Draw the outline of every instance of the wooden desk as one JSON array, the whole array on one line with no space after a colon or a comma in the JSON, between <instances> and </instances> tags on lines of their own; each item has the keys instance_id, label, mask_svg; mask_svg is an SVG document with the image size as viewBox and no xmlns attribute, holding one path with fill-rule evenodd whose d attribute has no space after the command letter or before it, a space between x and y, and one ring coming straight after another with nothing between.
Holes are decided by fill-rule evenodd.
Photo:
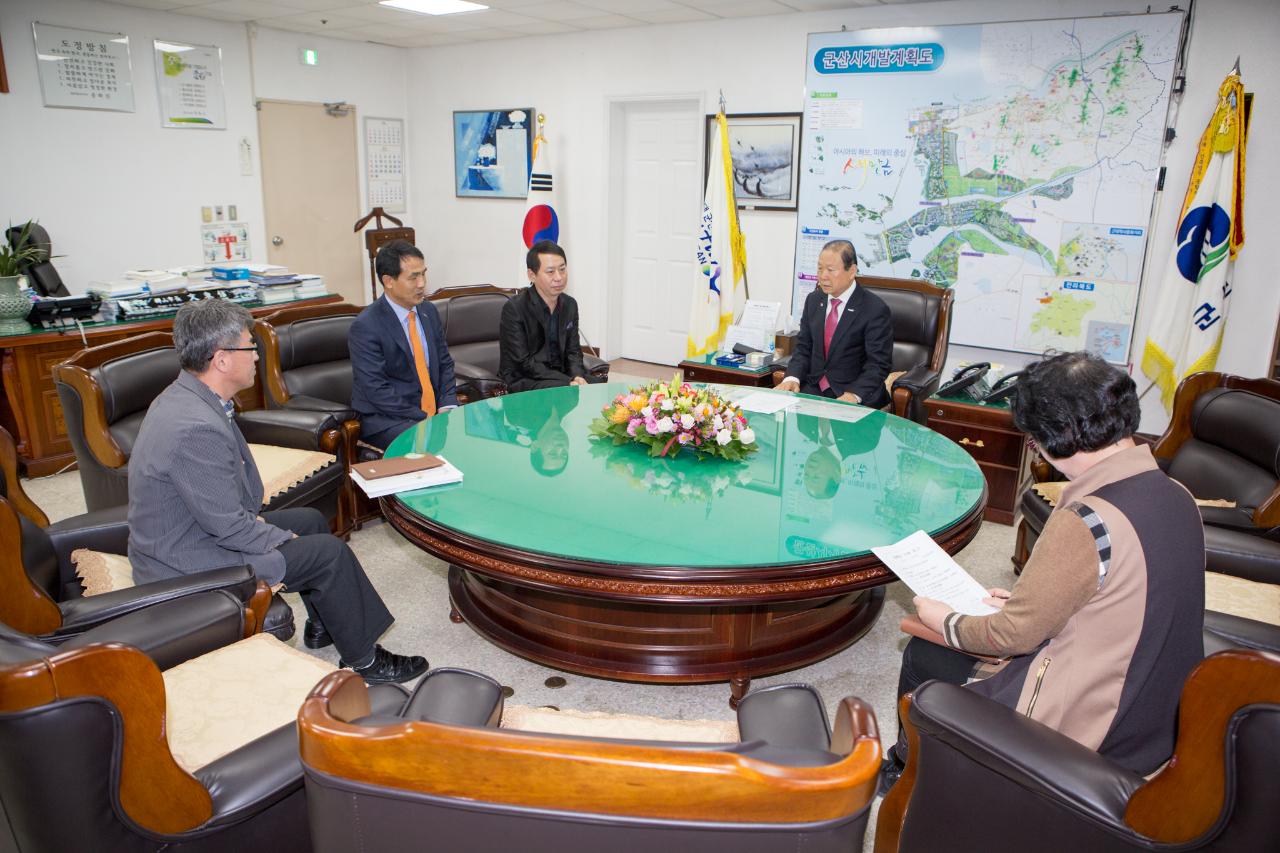
<instances>
[{"instance_id":1,"label":"wooden desk","mask_svg":"<svg viewBox=\"0 0 1280 853\"><path fill-rule=\"evenodd\" d=\"M759 368L750 368L745 366L729 366L714 364L714 356L701 356L697 358L682 360L677 367L682 371L686 381L772 388L775 384L774 375L775 365L768 364Z\"/></svg>"},{"instance_id":2,"label":"wooden desk","mask_svg":"<svg viewBox=\"0 0 1280 853\"><path fill-rule=\"evenodd\" d=\"M0 377L4 392L0 402L0 423L16 438L19 461L28 476L42 476L55 473L76 460L68 437L61 407L52 377L52 368L83 348L111 342L145 332L172 330L173 320L171 316L134 322L97 323L84 326L84 340L78 330L33 330L30 334L0 337ZM256 384L237 398L244 408L262 408L262 388ZM342 301L337 294L283 304L290 305L324 304ZM256 317L279 310L283 305L260 306L246 305Z\"/></svg>"},{"instance_id":3,"label":"wooden desk","mask_svg":"<svg viewBox=\"0 0 1280 853\"><path fill-rule=\"evenodd\" d=\"M988 483L988 500L984 519L1012 525L1022 485L1028 476L1028 456L1025 436L1014 427L1011 411L1005 403L988 405L959 399L933 396L926 403L928 414L927 426L963 446L979 465Z\"/></svg>"}]
</instances>

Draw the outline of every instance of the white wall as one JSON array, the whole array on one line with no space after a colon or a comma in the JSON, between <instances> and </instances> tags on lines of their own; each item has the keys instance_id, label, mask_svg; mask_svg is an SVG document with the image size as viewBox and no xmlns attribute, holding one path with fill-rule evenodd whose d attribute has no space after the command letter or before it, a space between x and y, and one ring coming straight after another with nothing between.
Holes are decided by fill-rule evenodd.
<instances>
[{"instance_id":1,"label":"white wall","mask_svg":"<svg viewBox=\"0 0 1280 853\"><path fill-rule=\"evenodd\" d=\"M610 101L646 97L698 97L711 110L722 88L731 112L799 111L803 103L805 46L807 33L871 27L969 23L1146 11L1146 0L956 0L948 2L899 5L542 37L520 41L413 50L409 68L409 110L416 131L412 151L419 243L428 254L434 285L486 282L508 285L521 281L522 245L518 239L524 201L457 199L453 193L451 111L527 105L548 114L549 140L557 151L557 183L562 209L562 239L571 254L571 287L579 299L587 336L613 356L606 317L619 308L608 288ZM1151 253L1157 271L1170 246L1170 221L1179 207L1195 143L1212 108L1213 93L1237 54L1241 53L1247 87L1262 94L1254 108L1245 223L1253 238L1237 265L1234 306L1219 369L1253 375L1264 375L1275 330L1280 293L1262 267L1269 257L1261 247L1280 215L1266 203L1265 189L1276 186L1280 162L1271 143L1280 131L1266 95L1280 84L1280 68L1272 50L1280 31L1273 0L1199 0L1188 65L1188 88L1178 122L1179 137L1169 151L1169 175ZM743 212L752 296L788 302L796 215L776 212ZM957 348L959 356L983 355L1015 366L1029 357ZM1154 412L1143 423L1144 430L1161 431L1164 421ZM1140 313L1138 343L1146 329ZM1144 304L1155 288L1144 285Z\"/></svg>"},{"instance_id":2,"label":"white wall","mask_svg":"<svg viewBox=\"0 0 1280 853\"><path fill-rule=\"evenodd\" d=\"M71 291L80 293L91 279L118 277L128 268L199 263L201 206L236 204L239 218L251 224L250 241L256 253L262 248L262 197L259 177L241 177L237 141L248 136L257 151L257 122L249 91L248 51L242 25L78 0L6 0L0 4L0 26L11 93L0 96L0 170L0 215L7 223L38 219L52 236L57 268ZM130 113L44 107L38 80L31 22L128 34L130 41L135 111ZM183 40L222 47L226 100L227 130L164 129L161 125L152 48L153 38Z\"/></svg>"},{"instance_id":3,"label":"white wall","mask_svg":"<svg viewBox=\"0 0 1280 853\"><path fill-rule=\"evenodd\" d=\"M125 269L199 263L201 206L236 204L238 217L249 224L252 251L256 259L266 260L255 92L250 65L250 32L245 25L83 0L1 0L0 23L11 92L0 99L0 224L38 218L53 237L58 269L72 293L83 291L89 280L118 277ZM252 34L256 97L309 102L345 101L357 106L361 169L364 162L362 116L406 118L405 85L406 51L397 48L263 29ZM130 38L135 104L134 113L45 108L39 88L31 23L35 22L127 34ZM227 113L226 131L161 128L151 42L156 37L218 45L222 50ZM249 138L253 153L253 176L240 175L239 139ZM298 63L298 47L318 48L322 64L309 68ZM365 198L363 168L359 188Z\"/></svg>"}]
</instances>

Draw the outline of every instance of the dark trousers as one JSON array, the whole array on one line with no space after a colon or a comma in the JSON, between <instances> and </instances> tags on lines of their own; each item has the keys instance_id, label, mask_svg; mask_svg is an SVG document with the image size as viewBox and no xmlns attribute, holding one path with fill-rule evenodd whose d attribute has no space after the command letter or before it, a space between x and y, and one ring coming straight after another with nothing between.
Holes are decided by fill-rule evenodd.
<instances>
[{"instance_id":1,"label":"dark trousers","mask_svg":"<svg viewBox=\"0 0 1280 853\"><path fill-rule=\"evenodd\" d=\"M372 585L355 555L343 541L328 532L328 524L321 512L313 508L299 507L263 513L264 521L298 535L278 548L285 560L284 584L288 591L300 593L309 618L319 622L328 630L344 663L360 661L372 652L376 641L392 624L393 617Z\"/></svg>"},{"instance_id":2,"label":"dark trousers","mask_svg":"<svg viewBox=\"0 0 1280 853\"><path fill-rule=\"evenodd\" d=\"M927 681L938 680L957 685L965 685L979 660L971 656L950 648L913 636L904 650L900 670L897 695L901 697ZM899 717L898 742L892 751L897 754L891 757L905 764L908 752L904 730Z\"/></svg>"},{"instance_id":3,"label":"dark trousers","mask_svg":"<svg viewBox=\"0 0 1280 853\"><path fill-rule=\"evenodd\" d=\"M406 419L380 432L368 435L362 435L361 439L369 444L385 450L394 439L407 430L417 425L419 421Z\"/></svg>"}]
</instances>

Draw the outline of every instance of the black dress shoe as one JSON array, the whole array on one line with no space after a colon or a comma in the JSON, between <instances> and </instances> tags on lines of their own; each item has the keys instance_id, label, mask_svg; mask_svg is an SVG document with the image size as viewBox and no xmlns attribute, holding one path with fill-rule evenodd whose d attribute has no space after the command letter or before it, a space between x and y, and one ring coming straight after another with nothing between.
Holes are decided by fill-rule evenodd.
<instances>
[{"instance_id":1,"label":"black dress shoe","mask_svg":"<svg viewBox=\"0 0 1280 853\"><path fill-rule=\"evenodd\" d=\"M333 641L331 636L323 624L308 618L304 626L303 641L306 647L312 649L319 649L332 645Z\"/></svg>"},{"instance_id":2,"label":"black dress shoe","mask_svg":"<svg viewBox=\"0 0 1280 853\"><path fill-rule=\"evenodd\" d=\"M368 683L400 683L414 679L424 674L428 668L428 662L423 656L395 654L376 644L372 663L362 667L352 667L353 671L360 675ZM340 666L350 666L344 662L340 662Z\"/></svg>"},{"instance_id":3,"label":"black dress shoe","mask_svg":"<svg viewBox=\"0 0 1280 853\"><path fill-rule=\"evenodd\" d=\"M891 750L888 757L883 760L879 776L876 795L882 797L886 795L898 781L905 769L905 765L897 760L896 755Z\"/></svg>"}]
</instances>

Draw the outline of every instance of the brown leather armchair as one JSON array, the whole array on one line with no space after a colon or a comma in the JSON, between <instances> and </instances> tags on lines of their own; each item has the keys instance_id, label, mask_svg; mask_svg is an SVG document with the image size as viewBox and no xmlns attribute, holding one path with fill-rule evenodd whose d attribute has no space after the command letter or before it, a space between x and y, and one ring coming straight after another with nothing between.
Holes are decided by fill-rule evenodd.
<instances>
[{"instance_id":1,"label":"brown leather armchair","mask_svg":"<svg viewBox=\"0 0 1280 853\"><path fill-rule=\"evenodd\" d=\"M903 373L892 382L890 390L892 412L898 416L923 424L927 421L926 400L938 389L947 355L954 293L951 289L937 287L928 282L915 279L865 275L857 277L857 286L867 288L883 300L891 311L894 338L891 373ZM773 374L776 384L785 377L786 362L781 362Z\"/></svg>"},{"instance_id":2,"label":"brown leather armchair","mask_svg":"<svg viewBox=\"0 0 1280 853\"><path fill-rule=\"evenodd\" d=\"M789 685L748 694L737 713L742 743L706 744L614 740L495 729L502 712L501 688L489 678L460 670L438 670L426 675L400 716L372 714L364 683L351 672L334 672L317 685L299 713L299 732L314 842L319 852L420 850L425 831L439 849L462 853L498 850L514 844L527 853L562 853L566 850L608 850L612 853L731 850L740 853L805 849L814 852L860 850L880 761L880 743L873 713L857 699L844 699L832 736L820 697L809 687Z\"/></svg>"},{"instance_id":3,"label":"brown leather armchair","mask_svg":"<svg viewBox=\"0 0 1280 853\"><path fill-rule=\"evenodd\" d=\"M207 734L200 712L211 696L242 704L254 702L255 679L279 678L280 666L264 667L265 673L248 672L229 687L216 683L199 684L199 696L169 692L193 680L168 685L160 670L201 657L240 639L205 631L210 636L173 635L163 665L131 645L142 632L120 632L86 645L56 649L0 626L0 810L7 817L0 829L6 836L0 847L34 853L77 851L221 853L230 850L269 850L275 853L305 853L312 850L295 725L287 722L213 760L181 763L172 749L176 739L172 718L175 702L195 716L188 728ZM403 705L406 693L396 685L379 685L369 691L376 708L391 713ZM219 593L210 592L167 606L171 609L235 610Z\"/></svg>"},{"instance_id":4,"label":"brown leather armchair","mask_svg":"<svg viewBox=\"0 0 1280 853\"><path fill-rule=\"evenodd\" d=\"M450 354L454 359L457 390L460 404L507 393L507 388L499 377L501 312L507 301L520 291L485 284L479 285L441 288L428 297L439 312ZM609 364L601 359L584 353L584 367L593 382L603 382L608 380Z\"/></svg>"},{"instance_id":5,"label":"brown leather armchair","mask_svg":"<svg viewBox=\"0 0 1280 853\"><path fill-rule=\"evenodd\" d=\"M1206 569L1258 581L1280 583L1280 382L1207 372L1186 377L1177 388L1170 425L1152 449L1158 463L1167 474L1187 487L1196 498L1234 500L1235 508L1201 506L1201 514L1205 525ZM1052 509L1046 500L1030 488L1021 497L1022 520L1018 528L1013 561L1016 569L1021 570ZM1032 469L1038 480L1051 479L1057 475L1042 461Z\"/></svg>"},{"instance_id":6,"label":"brown leather armchair","mask_svg":"<svg viewBox=\"0 0 1280 853\"><path fill-rule=\"evenodd\" d=\"M128 461L143 419L152 401L178 376L180 368L170 333L151 332L79 351L75 356L55 366L52 372L65 417L68 436L75 452L88 509L93 510L128 504ZM248 442L324 452L338 456L339 464L327 466L271 500L263 509L270 510L309 505L323 511L336 535L344 536L351 530L346 504L341 498L345 478L341 423L325 412L299 410L260 410L237 413L237 422Z\"/></svg>"},{"instance_id":7,"label":"brown leather armchair","mask_svg":"<svg viewBox=\"0 0 1280 853\"><path fill-rule=\"evenodd\" d=\"M910 753L907 769L879 808L875 853L919 851L1032 851L1072 853L1174 849L1178 850L1255 851L1273 849L1280 834L1280 812L1275 807L1274 771L1280 756L1280 657L1265 652L1236 650L1216 654L1202 662L1188 678L1180 701L1178 734L1173 758L1149 780L1119 767L1097 753L1039 723L959 686L929 681L900 702Z\"/></svg>"}]
</instances>

